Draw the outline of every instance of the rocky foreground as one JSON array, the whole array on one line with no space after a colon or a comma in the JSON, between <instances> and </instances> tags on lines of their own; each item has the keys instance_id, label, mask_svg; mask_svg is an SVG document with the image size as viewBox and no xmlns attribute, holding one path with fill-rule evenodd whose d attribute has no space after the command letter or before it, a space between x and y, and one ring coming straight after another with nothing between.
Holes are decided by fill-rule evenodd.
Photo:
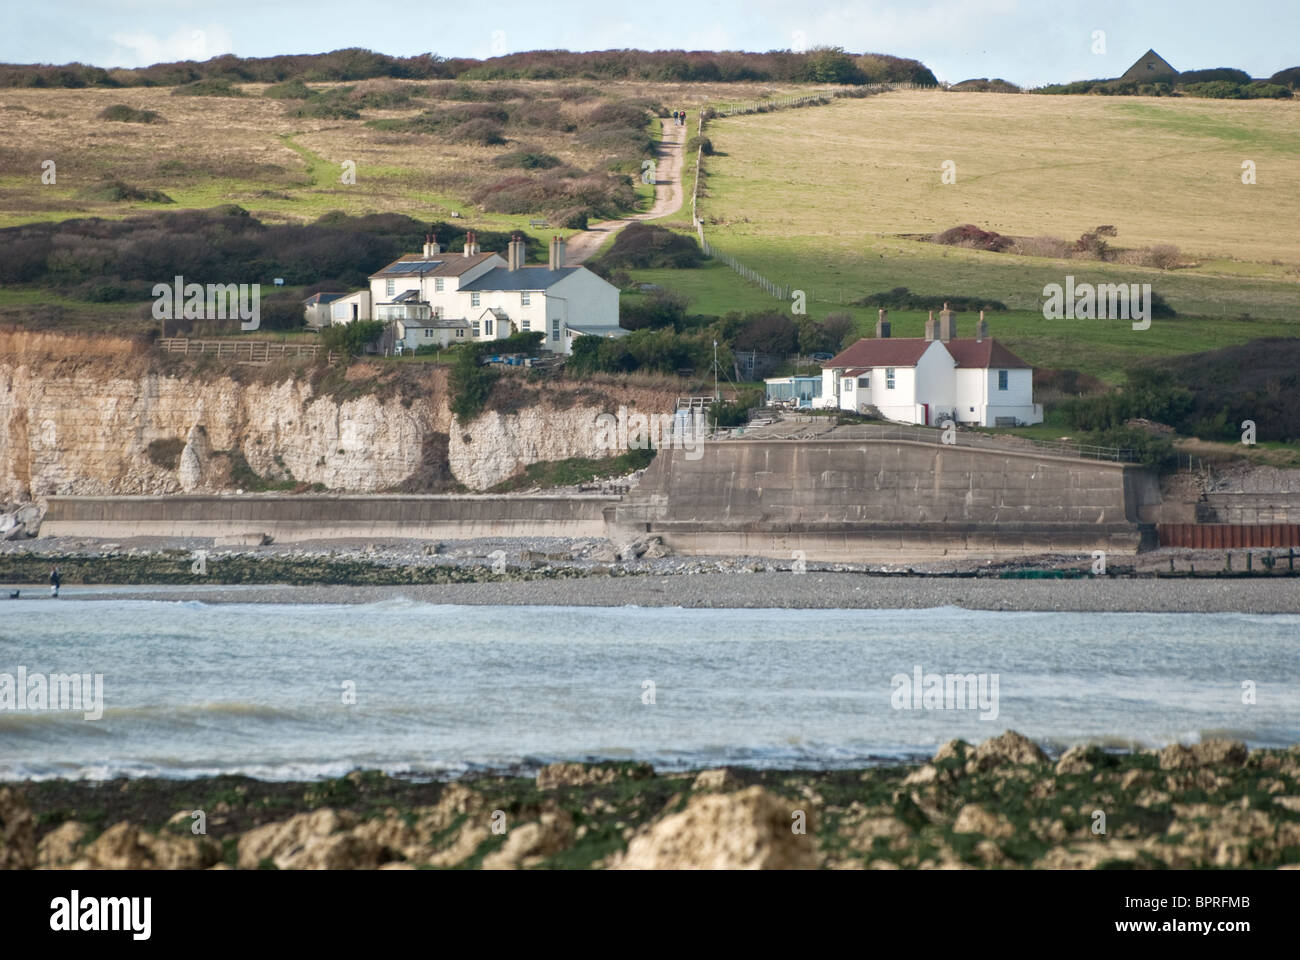
<instances>
[{"instance_id":1,"label":"rocky foreground","mask_svg":"<svg viewBox=\"0 0 1300 960\"><path fill-rule=\"evenodd\" d=\"M234 776L191 781L31 782L0 788L0 867L14 869L393 869L436 868L787 869L1156 868L1300 868L1300 748L1248 751L1242 743L1220 740L1124 755L1073 747L1053 763L1032 741L1010 731L976 746L952 740L925 766L827 772L711 770L696 774L658 776L647 765L552 764L532 778L496 777L449 783L415 783L366 772L317 783L269 783Z\"/></svg>"}]
</instances>

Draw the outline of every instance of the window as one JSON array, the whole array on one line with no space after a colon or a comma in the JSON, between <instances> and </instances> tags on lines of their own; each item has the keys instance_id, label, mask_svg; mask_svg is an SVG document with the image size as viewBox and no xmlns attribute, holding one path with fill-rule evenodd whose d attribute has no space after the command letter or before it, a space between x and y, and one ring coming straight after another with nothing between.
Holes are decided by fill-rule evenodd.
<instances>
[{"instance_id":1,"label":"window","mask_svg":"<svg viewBox=\"0 0 1300 960\"><path fill-rule=\"evenodd\" d=\"M387 296L392 297L395 292L395 279L387 279L385 282L385 290Z\"/></svg>"},{"instance_id":2,"label":"window","mask_svg":"<svg viewBox=\"0 0 1300 960\"><path fill-rule=\"evenodd\" d=\"M529 292L521 292L521 305L527 307L525 306L530 306L531 300L531 296Z\"/></svg>"},{"instance_id":3,"label":"window","mask_svg":"<svg viewBox=\"0 0 1300 960\"><path fill-rule=\"evenodd\" d=\"M484 336L493 336L493 319L485 319L484 324Z\"/></svg>"},{"instance_id":4,"label":"window","mask_svg":"<svg viewBox=\"0 0 1300 960\"><path fill-rule=\"evenodd\" d=\"M481 305L481 297L480 293L476 292L471 292L471 306L477 307Z\"/></svg>"},{"instance_id":5,"label":"window","mask_svg":"<svg viewBox=\"0 0 1300 960\"><path fill-rule=\"evenodd\" d=\"M444 280L441 278L435 278L435 284L434 286L435 292L444 292Z\"/></svg>"},{"instance_id":6,"label":"window","mask_svg":"<svg viewBox=\"0 0 1300 960\"><path fill-rule=\"evenodd\" d=\"M532 323L527 319L523 319L521 322L521 327L522 331L526 332L530 331L531 327L530 324Z\"/></svg>"},{"instance_id":7,"label":"window","mask_svg":"<svg viewBox=\"0 0 1300 960\"><path fill-rule=\"evenodd\" d=\"M432 338L433 334L433 330L429 328L424 328L424 338L428 339Z\"/></svg>"},{"instance_id":8,"label":"window","mask_svg":"<svg viewBox=\"0 0 1300 960\"><path fill-rule=\"evenodd\" d=\"M463 338L465 333L464 328L456 328L456 338Z\"/></svg>"},{"instance_id":9,"label":"window","mask_svg":"<svg viewBox=\"0 0 1300 960\"><path fill-rule=\"evenodd\" d=\"M1006 391L1008 388L1008 377L1009 371L1005 370L998 370L998 391Z\"/></svg>"},{"instance_id":10,"label":"window","mask_svg":"<svg viewBox=\"0 0 1300 960\"><path fill-rule=\"evenodd\" d=\"M480 326L479 321L475 320L473 323L474 336L477 337L480 335Z\"/></svg>"},{"instance_id":11,"label":"window","mask_svg":"<svg viewBox=\"0 0 1300 960\"><path fill-rule=\"evenodd\" d=\"M852 392L854 388L854 380L851 378L846 378L842 381L844 392Z\"/></svg>"},{"instance_id":12,"label":"window","mask_svg":"<svg viewBox=\"0 0 1300 960\"><path fill-rule=\"evenodd\" d=\"M868 389L870 386L870 377L868 376L859 377L857 381L858 387L862 389Z\"/></svg>"},{"instance_id":13,"label":"window","mask_svg":"<svg viewBox=\"0 0 1300 960\"><path fill-rule=\"evenodd\" d=\"M552 322L552 326L551 339L557 342L560 338L560 320L555 318Z\"/></svg>"},{"instance_id":14,"label":"window","mask_svg":"<svg viewBox=\"0 0 1300 960\"><path fill-rule=\"evenodd\" d=\"M886 368L885 377L886 375L886 389L889 390L895 389L895 368Z\"/></svg>"}]
</instances>

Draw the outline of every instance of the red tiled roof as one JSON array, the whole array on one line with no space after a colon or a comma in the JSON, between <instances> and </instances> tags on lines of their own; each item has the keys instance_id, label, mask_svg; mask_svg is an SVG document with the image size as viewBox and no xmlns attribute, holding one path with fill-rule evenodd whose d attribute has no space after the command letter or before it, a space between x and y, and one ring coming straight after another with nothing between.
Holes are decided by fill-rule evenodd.
<instances>
[{"instance_id":1,"label":"red tiled roof","mask_svg":"<svg viewBox=\"0 0 1300 960\"><path fill-rule=\"evenodd\" d=\"M932 341L921 338L862 338L823 365L834 368L867 367L914 367ZM992 339L976 340L972 338L940 341L956 363L956 367L985 369L990 368L1029 368L1030 366L1005 347Z\"/></svg>"},{"instance_id":2,"label":"red tiled roof","mask_svg":"<svg viewBox=\"0 0 1300 960\"><path fill-rule=\"evenodd\" d=\"M1030 365L1014 354L1009 349L990 338L982 340L968 339L956 339L943 343L960 368L1030 368Z\"/></svg>"},{"instance_id":3,"label":"red tiled roof","mask_svg":"<svg viewBox=\"0 0 1300 960\"><path fill-rule=\"evenodd\" d=\"M862 338L825 363L823 367L843 368L854 367L907 367L914 366L931 342L921 338Z\"/></svg>"}]
</instances>

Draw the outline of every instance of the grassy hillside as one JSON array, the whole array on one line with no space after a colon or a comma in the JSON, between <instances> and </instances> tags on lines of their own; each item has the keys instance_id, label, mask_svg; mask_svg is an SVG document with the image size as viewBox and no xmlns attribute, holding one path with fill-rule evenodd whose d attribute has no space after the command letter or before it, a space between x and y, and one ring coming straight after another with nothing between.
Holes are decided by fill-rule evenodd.
<instances>
[{"instance_id":1,"label":"grassy hillside","mask_svg":"<svg viewBox=\"0 0 1300 960\"><path fill-rule=\"evenodd\" d=\"M119 217L143 210L170 210L238 203L263 222L306 222L334 209L355 215L391 211L429 220L447 219L454 211L482 229L524 228L543 211L501 213L474 201L479 191L508 177L555 178L563 175L638 174L641 157L629 127L615 111L630 104L660 104L667 112L721 98L754 99L798 89L792 85L550 81L474 82L378 80L346 84L306 84L312 100L282 96L287 85L234 84L234 96L173 94L173 88L71 89L0 89L0 119L9 135L0 146L0 226L84 216ZM462 124L440 123L457 112L486 115L504 142L488 143ZM172 203L115 198L105 188L115 182L163 193ZM117 105L160 115L154 123L101 119L100 113ZM545 155L558 161L558 167L523 167L523 155ZM575 186L574 205L591 205L590 184ZM42 163L56 162L56 183L42 184ZM355 163L355 184L342 183L344 161Z\"/></svg>"},{"instance_id":2,"label":"grassy hillside","mask_svg":"<svg viewBox=\"0 0 1300 960\"><path fill-rule=\"evenodd\" d=\"M859 296L905 285L917 293L984 296L1005 302L1011 311L990 315L992 329L1038 366L1071 367L1113 378L1134 361L1295 332L1300 308L1300 231L1300 103L1004 96L934 92L901 92L814 108L714 120L706 130L719 154L704 161L707 174L700 207L710 240L776 281L809 291L814 316ZM938 245L915 239L964 223L1018 237L1054 236L1070 241L1101 223L1117 227L1112 246L1127 248L1172 244L1180 250L1179 267L1165 270L1107 262L1014 255ZM1043 286L1069 274L1081 281L1150 283L1181 315L1138 332L1120 321L1043 321L1040 311ZM721 267L674 276L637 274L637 278L670 284L694 297L692 309L704 312L772 306L774 301ZM895 314L895 335L920 336L924 314ZM1240 179L1242 159L1255 161L1258 183L1244 186ZM941 183L941 165L949 159L956 165L956 184ZM876 311L855 309L865 333Z\"/></svg>"}]
</instances>

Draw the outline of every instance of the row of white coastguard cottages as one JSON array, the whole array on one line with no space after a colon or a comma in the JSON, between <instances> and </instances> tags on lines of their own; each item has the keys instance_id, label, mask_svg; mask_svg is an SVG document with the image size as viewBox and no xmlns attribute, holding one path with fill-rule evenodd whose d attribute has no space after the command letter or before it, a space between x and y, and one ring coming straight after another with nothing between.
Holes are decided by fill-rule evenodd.
<instances>
[{"instance_id":1,"label":"row of white coastguard cottages","mask_svg":"<svg viewBox=\"0 0 1300 960\"><path fill-rule=\"evenodd\" d=\"M524 240L517 235L508 245L507 256L481 252L471 231L461 253L445 253L430 236L420 254L405 255L369 277L370 289L350 294L317 294L305 301L307 322L314 326L373 319L393 325L393 343L404 352L425 345L447 346L455 342L500 340L519 332L544 332L543 347L555 353L569 354L575 337L587 335L617 337L628 333L619 326L619 289L583 266L566 265L564 239L552 237L547 265L526 265Z\"/></svg>"},{"instance_id":2,"label":"row of white coastguard cottages","mask_svg":"<svg viewBox=\"0 0 1300 960\"><path fill-rule=\"evenodd\" d=\"M974 338L958 338L955 315L946 305L937 321L931 312L923 338L892 338L885 310L880 312L875 339L862 338L824 364L820 377L775 377L766 381L768 401L816 409L844 409L906 423L938 425L951 418L955 423L988 427L1038 424L1043 420L1042 406L1033 402L1033 368L991 337L982 311Z\"/></svg>"}]
</instances>

